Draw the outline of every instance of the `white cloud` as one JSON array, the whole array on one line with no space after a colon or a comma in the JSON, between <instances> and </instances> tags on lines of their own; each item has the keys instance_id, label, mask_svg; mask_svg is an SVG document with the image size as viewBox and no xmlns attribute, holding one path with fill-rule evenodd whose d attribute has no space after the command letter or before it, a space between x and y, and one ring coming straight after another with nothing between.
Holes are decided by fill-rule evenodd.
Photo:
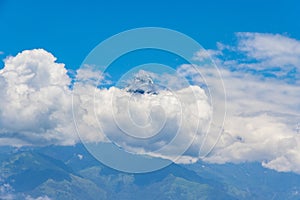
<instances>
[{"instance_id":1,"label":"white cloud","mask_svg":"<svg viewBox=\"0 0 300 200\"><path fill-rule=\"evenodd\" d=\"M221 61L224 66L223 67L231 68L235 68L239 70L245 71L249 70L266 75L278 77L287 79L292 77L298 79L300 78L299 74L300 66L300 41L297 40L284 35L277 34L259 33L255 33L244 32L236 34L237 38L237 42L236 46L232 46L226 45L219 43L218 47L219 51L224 52L215 56L222 57ZM229 51L229 53L224 53L225 51Z\"/></svg>"},{"instance_id":2,"label":"white cloud","mask_svg":"<svg viewBox=\"0 0 300 200\"><path fill-rule=\"evenodd\" d=\"M97 66L94 66L88 65L87 64L85 65L76 71L76 81L79 82L90 85L97 86L104 83L106 84L110 84L110 81L106 80L105 81L105 76L107 76L107 75L102 73Z\"/></svg>"},{"instance_id":3,"label":"white cloud","mask_svg":"<svg viewBox=\"0 0 300 200\"><path fill-rule=\"evenodd\" d=\"M227 95L227 115L224 127L224 132L217 145L208 157L204 158L205 161L219 163L231 162L260 161L266 167L280 171L292 171L300 173L299 161L300 155L300 136L296 129L297 125L300 120L300 86L297 81L292 84L286 78L275 78L262 76L259 72L248 71L244 68L254 67L255 70L268 69L276 66L280 67L283 71L299 67L299 41L283 36L279 35L252 33L238 33L238 47L223 45L222 51L219 55L216 60L222 73ZM183 65L177 70L181 73L186 73L196 81L200 82L203 80L193 72L192 67L188 65ZM208 82L213 83L218 81L218 75L211 71L206 70L203 76L207 79L212 79ZM246 54L246 60L242 59L232 60L232 57L240 58L240 54ZM230 56L226 55L228 47ZM252 59L253 65L247 62ZM296 75L293 79L298 80ZM225 60L226 56L229 60Z\"/></svg>"},{"instance_id":4,"label":"white cloud","mask_svg":"<svg viewBox=\"0 0 300 200\"><path fill-rule=\"evenodd\" d=\"M211 108L204 90L197 86L190 86L171 91L164 90L160 90L156 93L142 94L129 92L125 89L114 87L101 89L79 82L74 85L74 96L77 107L74 110L75 115L79 122L85 122L77 124L79 132L85 134L80 134L81 139L92 142L97 141L107 141L107 138L114 142L126 150L131 152L144 154L171 159L175 159L188 148L196 136L203 137L210 121L211 113ZM192 158L198 158L199 148L189 151L184 155ZM189 162L185 157L175 162ZM201 142L193 145L201 146ZM140 87L146 90L148 88ZM173 81L172 77L169 81Z\"/></svg>"},{"instance_id":5,"label":"white cloud","mask_svg":"<svg viewBox=\"0 0 300 200\"><path fill-rule=\"evenodd\" d=\"M295 157L300 157L300 136L297 132L296 127L300 120L300 87L297 85L293 85L286 83L282 80L275 80L263 79L250 74L238 72L231 72L222 68L223 79L227 95L227 114L224 126L224 131L218 143L208 157L203 159L208 162L219 163L233 162L236 163L248 161L261 161L263 166L282 171L289 171L300 172L298 161ZM193 68L188 65L184 65L177 70L181 73L189 74L196 81L202 81L196 72L193 77ZM204 76L210 83L218 82L218 76L213 72L208 70ZM208 136L214 139L215 135L212 134ZM214 97L218 102L218 93ZM286 162L287 158L292 158ZM223 103L219 100L218 104Z\"/></svg>"},{"instance_id":6,"label":"white cloud","mask_svg":"<svg viewBox=\"0 0 300 200\"><path fill-rule=\"evenodd\" d=\"M85 157L81 154L77 154L78 159L81 160Z\"/></svg>"},{"instance_id":7,"label":"white cloud","mask_svg":"<svg viewBox=\"0 0 300 200\"><path fill-rule=\"evenodd\" d=\"M162 80L163 84L168 86L175 81L177 85L170 90L161 90L157 93L141 95L130 92L125 89L114 87L99 89L95 83L99 79L105 81L99 72L89 66L77 71L76 82L70 87L71 81L63 64L55 63L56 59L52 54L41 49L23 51L16 56L5 59L5 66L0 72L1 95L0 132L0 141L2 145L44 145L51 144L70 145L79 141L73 124L72 107L72 101L78 129L80 133L80 138L86 142L108 142L108 138L127 150L136 153L141 153L165 158L174 159L185 150L197 135L202 138L210 121L211 108L204 90L197 86L190 86L182 84L172 75L157 75L156 79ZM191 148L185 155L184 159L191 158L198 158L198 148ZM142 139L151 136L149 140ZM193 145L201 145L200 142ZM128 134L134 136L129 138Z\"/></svg>"},{"instance_id":8,"label":"white cloud","mask_svg":"<svg viewBox=\"0 0 300 200\"><path fill-rule=\"evenodd\" d=\"M252 58L265 62L262 64L266 64L265 67L272 66L278 66L283 67L288 65L292 65L297 66L300 62L300 41L282 35L276 34L251 33L250 33L236 33L239 41L238 46L238 50L243 52L250 58Z\"/></svg>"},{"instance_id":9,"label":"white cloud","mask_svg":"<svg viewBox=\"0 0 300 200\"><path fill-rule=\"evenodd\" d=\"M25 200L50 200L52 199L47 196L41 196L34 198L30 196L26 196Z\"/></svg>"},{"instance_id":10,"label":"white cloud","mask_svg":"<svg viewBox=\"0 0 300 200\"><path fill-rule=\"evenodd\" d=\"M74 132L71 101L73 92L74 113L81 139L92 142L99 141L107 142L109 138L128 151L166 158L175 159L178 150L193 139L194 131L199 124L200 129L197 133L201 139L196 139L192 146L178 162L198 161L199 157L199 150L206 129L211 119L212 112L211 103L206 94L206 86L214 88L213 99L217 106L223 104L221 87L217 71L201 66L201 75L190 65L182 65L176 71L184 77L190 77L195 85L203 85L204 89L197 86L190 86L186 87L178 82L174 76L158 75L156 79L163 79L164 85L169 86L177 83L173 91L161 91L157 94L133 94L117 87L103 88L96 88L95 80L106 81L103 76L92 68L85 68L77 71L77 81L70 90L70 80L63 65L55 62L55 57L46 51L39 49L20 53L15 57L10 57L5 60L5 66L0 72L0 99L0 143L24 145L31 144L74 144L79 140ZM210 56L215 57L222 73L227 95L227 116L224 126L224 132L218 143L211 153L204 160L208 162L224 163L231 162L260 161L263 166L280 171L292 171L300 173L300 136L295 129L300 120L300 100L299 70L300 58L299 41L280 35L253 33L237 33L238 42L236 46L230 46L219 43L216 51L212 50L208 52ZM214 131L214 123L203 148L212 145L216 138ZM202 62L210 57L201 52L195 54L195 60ZM138 140L137 136L141 138L150 136L158 132L162 133L148 140ZM278 78L264 76L266 71ZM170 139L177 133L177 139L170 143ZM295 76L286 78L294 70ZM202 81L204 76L207 82ZM127 134L135 136L130 138Z\"/></svg>"},{"instance_id":11,"label":"white cloud","mask_svg":"<svg viewBox=\"0 0 300 200\"><path fill-rule=\"evenodd\" d=\"M10 185L6 183L2 183L0 186L0 199L7 200L11 200L15 199L14 190ZM1 182L1 178L0 180Z\"/></svg>"},{"instance_id":12,"label":"white cloud","mask_svg":"<svg viewBox=\"0 0 300 200\"><path fill-rule=\"evenodd\" d=\"M16 56L6 58L4 67L0 72L0 81L1 89L0 94L1 98L0 107L0 137L2 141L9 141L14 142L16 138L23 141L15 145L22 145L23 143L34 144L45 144L49 143L70 144L74 143L74 129L70 119L72 118L71 111L71 92L69 88L70 80L64 65L55 62L56 58L51 54L41 49L23 51Z\"/></svg>"},{"instance_id":13,"label":"white cloud","mask_svg":"<svg viewBox=\"0 0 300 200\"><path fill-rule=\"evenodd\" d=\"M47 195L35 197L35 198L29 195L25 195L24 193L17 193L13 187L10 184L6 183L0 183L0 199L3 200L13 200L17 199L34 200L52 200ZM3 181L1 178L0 179L0 181Z\"/></svg>"},{"instance_id":14,"label":"white cloud","mask_svg":"<svg viewBox=\"0 0 300 200\"><path fill-rule=\"evenodd\" d=\"M198 51L197 51L194 56L193 59L194 60L202 62L203 61L209 60L213 57L220 55L222 55L222 51L218 50L213 50L209 49L209 50L202 49Z\"/></svg>"}]
</instances>

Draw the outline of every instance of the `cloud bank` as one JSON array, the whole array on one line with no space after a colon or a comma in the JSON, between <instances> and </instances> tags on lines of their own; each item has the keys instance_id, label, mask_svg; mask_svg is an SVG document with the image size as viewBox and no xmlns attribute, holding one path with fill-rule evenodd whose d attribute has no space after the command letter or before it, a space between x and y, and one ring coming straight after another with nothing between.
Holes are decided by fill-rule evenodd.
<instances>
[{"instance_id":1,"label":"cloud bank","mask_svg":"<svg viewBox=\"0 0 300 200\"><path fill-rule=\"evenodd\" d=\"M4 60L4 68L0 70L0 128L0 145L43 145L52 144L67 145L74 144L82 140L90 142L106 142L112 140L121 147L132 152L172 159L177 155L179 149L192 142L191 146L183 155L180 163L194 162L200 159L209 162L217 163L259 161L265 167L281 171L292 171L300 174L300 135L298 130L300 121L300 78L299 74L300 66L300 42L287 36L276 34L252 33L236 33L237 43L232 45L218 43L217 49L206 52L195 52L194 59L205 63L205 59L213 57L222 74L227 94L227 115L221 137L214 149L206 158L199 157L199 149L206 146L202 142L209 125L213 111L207 94L199 85L205 85L201 77L194 67L198 67L203 72L202 76L210 83L207 87L212 87L219 81L217 74L204 66L199 66L187 64L180 66L176 69L178 74L190 79L192 86L178 87L173 91L163 90L156 93L136 94L115 86L108 88L102 88L97 84L107 80L90 66L77 71L77 77L74 84L68 75L64 65L56 62L56 58L50 53L41 49L23 51L14 57L9 57ZM78 137L75 130L72 113L72 100L74 113L77 118L76 122L77 129L84 133ZM210 133L206 141L215 141L215 135ZM213 100L221 102L217 91ZM169 77L170 82L177 83L174 77Z\"/></svg>"},{"instance_id":2,"label":"cloud bank","mask_svg":"<svg viewBox=\"0 0 300 200\"><path fill-rule=\"evenodd\" d=\"M194 85L186 85L179 80L175 81L176 85L171 91L160 87L155 80L163 80L165 85L171 85L165 82L173 82L176 77L164 74L160 75L140 70L135 76L136 80L125 88L113 86L109 88L103 88L95 87L95 82L86 81L82 81L82 77L75 83L73 91L74 113L78 132L85 134L80 134L80 138L86 142L93 142L97 141L102 142L112 141L120 147L130 152L149 155L164 158L171 159L177 162L185 163L197 160L199 155L199 148L202 144L201 138L204 138L211 120L212 109L207 96L204 90L198 86ZM81 71L94 71L89 67L81 69ZM178 161L177 157L183 153L183 155Z\"/></svg>"},{"instance_id":3,"label":"cloud bank","mask_svg":"<svg viewBox=\"0 0 300 200\"><path fill-rule=\"evenodd\" d=\"M300 135L298 130L300 121L300 90L299 79L300 55L299 48L300 42L282 35L265 34L257 33L237 33L237 44L232 46L219 44L216 53L212 55L220 68L227 93L227 115L224 127L224 131L218 143L211 154L203 160L210 162L217 163L233 162L237 163L251 161L261 161L263 166L280 171L291 171L300 173ZM178 70L182 73L187 73L197 81L197 76L193 76L193 70L191 70L189 65L183 65ZM207 71L205 77L212 79L211 83L217 80L217 75Z\"/></svg>"},{"instance_id":4,"label":"cloud bank","mask_svg":"<svg viewBox=\"0 0 300 200\"><path fill-rule=\"evenodd\" d=\"M141 94L129 91L125 88L112 87L108 88L97 88L97 82L104 79L99 72L91 66L86 66L78 70L75 83L71 85L71 80L63 64L57 63L55 57L50 53L42 49L25 50L14 57L6 57L4 67L0 72L1 87L0 120L0 144L5 145L13 145L17 146L28 145L45 145L49 144L66 145L72 145L82 140L86 142L107 142L112 141L127 151L171 159L175 159L180 154L185 153L180 162L187 162L198 157L198 150L197 146L201 146L201 140L197 143L192 144L196 137L204 137L210 121L211 108L204 90L198 86L180 85L180 81L176 81L177 85L172 91L159 89L154 93ZM76 127L80 134L78 138L74 125L72 112L76 115ZM169 75L169 82L174 81L174 77ZM190 150L184 153L186 149Z\"/></svg>"}]
</instances>

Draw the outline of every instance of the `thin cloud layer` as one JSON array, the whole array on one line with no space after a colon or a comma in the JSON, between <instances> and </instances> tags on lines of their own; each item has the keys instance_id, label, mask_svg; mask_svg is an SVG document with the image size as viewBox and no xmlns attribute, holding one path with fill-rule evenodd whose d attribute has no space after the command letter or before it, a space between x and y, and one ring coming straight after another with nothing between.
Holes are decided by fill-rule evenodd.
<instances>
[{"instance_id":1,"label":"thin cloud layer","mask_svg":"<svg viewBox=\"0 0 300 200\"><path fill-rule=\"evenodd\" d=\"M297 40L284 35L277 34L241 32L236 34L237 40L237 44L234 46L226 45L219 43L218 48L219 55L224 55L220 56L223 61L223 67L226 67L230 69L238 69L245 72L245 71L264 74L262 76L275 77L282 79L289 79L293 81L299 81L300 59L300 41Z\"/></svg>"},{"instance_id":2,"label":"thin cloud layer","mask_svg":"<svg viewBox=\"0 0 300 200\"><path fill-rule=\"evenodd\" d=\"M297 66L299 69L300 59L300 42L296 40L283 35L277 34L248 33L236 33L239 41L237 49L242 52L245 53L247 57L251 59L255 59L263 63L266 66L260 66L263 68L272 67L276 66L281 67Z\"/></svg>"}]
</instances>

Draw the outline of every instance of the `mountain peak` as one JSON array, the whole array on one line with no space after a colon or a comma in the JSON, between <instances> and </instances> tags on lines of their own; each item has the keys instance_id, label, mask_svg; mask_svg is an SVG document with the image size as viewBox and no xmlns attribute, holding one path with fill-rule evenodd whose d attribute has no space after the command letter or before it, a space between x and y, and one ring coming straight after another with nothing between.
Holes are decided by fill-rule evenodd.
<instances>
[{"instance_id":1,"label":"mountain peak","mask_svg":"<svg viewBox=\"0 0 300 200\"><path fill-rule=\"evenodd\" d=\"M134 75L132 80L129 80L126 89L128 92L142 94L158 94L159 85L158 87L158 85L154 83L154 74L151 74L153 73L142 70L139 71L139 72Z\"/></svg>"}]
</instances>

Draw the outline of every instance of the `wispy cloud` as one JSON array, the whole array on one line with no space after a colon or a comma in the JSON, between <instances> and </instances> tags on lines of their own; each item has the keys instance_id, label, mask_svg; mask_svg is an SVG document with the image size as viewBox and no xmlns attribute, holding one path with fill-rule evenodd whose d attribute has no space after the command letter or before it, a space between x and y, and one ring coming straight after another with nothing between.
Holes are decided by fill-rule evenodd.
<instances>
[{"instance_id":1,"label":"wispy cloud","mask_svg":"<svg viewBox=\"0 0 300 200\"><path fill-rule=\"evenodd\" d=\"M223 52L222 54L219 54L219 58L221 58L223 67L232 68L236 70L246 71L250 71L255 73L259 73L265 76L268 76L286 79L293 79L295 78L300 79L299 73L300 67L300 41L283 35L278 34L256 33L243 32L236 34L237 40L236 46L233 46L221 44L218 44L219 50Z\"/></svg>"}]
</instances>

